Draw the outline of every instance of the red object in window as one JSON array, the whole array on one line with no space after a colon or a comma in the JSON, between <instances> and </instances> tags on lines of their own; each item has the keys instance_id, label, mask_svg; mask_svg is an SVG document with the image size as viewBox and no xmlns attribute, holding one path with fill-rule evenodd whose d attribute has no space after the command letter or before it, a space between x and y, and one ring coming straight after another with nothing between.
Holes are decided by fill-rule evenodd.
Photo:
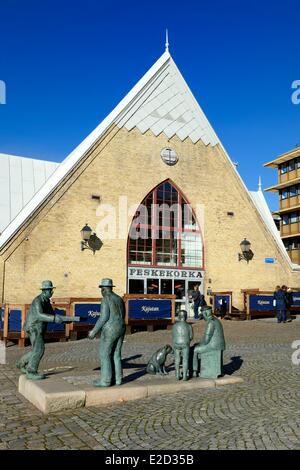
<instances>
[{"instance_id":1,"label":"red object in window","mask_svg":"<svg viewBox=\"0 0 300 470\"><path fill-rule=\"evenodd\" d=\"M155 288L159 288L159 286L154 284L151 284L151 287Z\"/></svg>"},{"instance_id":2,"label":"red object in window","mask_svg":"<svg viewBox=\"0 0 300 470\"><path fill-rule=\"evenodd\" d=\"M175 285L175 289L181 288L184 286L181 284L177 285Z\"/></svg>"}]
</instances>

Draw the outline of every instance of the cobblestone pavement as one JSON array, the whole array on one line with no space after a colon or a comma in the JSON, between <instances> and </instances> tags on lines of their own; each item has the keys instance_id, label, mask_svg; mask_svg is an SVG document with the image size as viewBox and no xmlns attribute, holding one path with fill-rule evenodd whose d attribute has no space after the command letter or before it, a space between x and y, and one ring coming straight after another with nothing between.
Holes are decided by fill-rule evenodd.
<instances>
[{"instance_id":1,"label":"cobblestone pavement","mask_svg":"<svg viewBox=\"0 0 300 470\"><path fill-rule=\"evenodd\" d=\"M284 324L259 320L248 322L223 321L227 345L224 360L227 373L244 377L244 384L175 394L110 406L84 408L45 416L22 397L17 391L18 373L14 367L14 361L25 351L15 346L8 347L7 354L8 364L0 367L0 449L149 449L153 450L234 449L300 449L300 365L293 365L291 359L293 353L292 342L300 339L300 321ZM97 374L97 340L91 341L86 339L75 342L61 343L50 343L46 345L46 352L40 368L52 373L73 376L84 373ZM123 349L125 375L143 374L143 369L151 353L163 344L171 342L171 331L157 331L153 333L140 332L127 337ZM194 325L194 341L200 341L204 325L201 321Z\"/></svg>"}]
</instances>

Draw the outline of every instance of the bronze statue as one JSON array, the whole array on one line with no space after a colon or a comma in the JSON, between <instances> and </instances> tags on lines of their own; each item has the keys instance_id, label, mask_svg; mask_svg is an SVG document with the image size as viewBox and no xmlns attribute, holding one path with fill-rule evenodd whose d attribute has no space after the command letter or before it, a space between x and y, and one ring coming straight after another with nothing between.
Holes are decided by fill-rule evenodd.
<instances>
[{"instance_id":1,"label":"bronze statue","mask_svg":"<svg viewBox=\"0 0 300 470\"><path fill-rule=\"evenodd\" d=\"M168 354L173 353L172 347L169 345L165 345L154 353L151 357L147 365L146 371L150 374L155 375L158 373L161 375L168 375L168 373L165 368L165 364L166 360Z\"/></svg>"},{"instance_id":2,"label":"bronze statue","mask_svg":"<svg viewBox=\"0 0 300 470\"><path fill-rule=\"evenodd\" d=\"M45 349L44 340L44 336L48 322L63 323L64 319L59 315L55 315L52 307L50 303L50 299L52 296L54 287L51 281L42 281L41 293L32 301L23 327L25 332L28 333L32 347L31 351L23 356L17 361L16 365L22 372L26 374L27 378L33 380L38 380L46 378L43 374L38 374L38 370L39 364L44 354Z\"/></svg>"},{"instance_id":3,"label":"bronze statue","mask_svg":"<svg viewBox=\"0 0 300 470\"><path fill-rule=\"evenodd\" d=\"M207 322L204 335L200 343L196 344L194 348L193 363L193 373L194 377L198 376L199 359L201 359L200 377L205 378L216 378L222 374L223 358L223 350L225 350L225 341L222 322L212 315L212 308L207 306L207 307L202 308L201 312L205 321Z\"/></svg>"},{"instance_id":4,"label":"bronze statue","mask_svg":"<svg viewBox=\"0 0 300 470\"><path fill-rule=\"evenodd\" d=\"M101 330L101 336L99 344L99 356L101 368L100 376L99 380L94 381L94 385L98 387L108 387L112 385L113 375L113 367L114 365L115 381L115 385L121 385L122 379L121 350L125 334L124 309L124 304L122 298L113 292L112 289L114 287L112 279L102 279L100 286L103 299L101 305L101 313L99 318L93 329L88 334L89 339L93 339Z\"/></svg>"},{"instance_id":5,"label":"bronze statue","mask_svg":"<svg viewBox=\"0 0 300 470\"><path fill-rule=\"evenodd\" d=\"M185 310L181 310L178 316L178 320L175 324L172 329L173 347L175 358L175 367L176 379L180 380L182 377L184 381L188 380L189 374L189 361L190 343L193 338L193 330L191 325L186 322L187 318L187 313ZM181 358L182 360L182 374L180 368Z\"/></svg>"}]
</instances>

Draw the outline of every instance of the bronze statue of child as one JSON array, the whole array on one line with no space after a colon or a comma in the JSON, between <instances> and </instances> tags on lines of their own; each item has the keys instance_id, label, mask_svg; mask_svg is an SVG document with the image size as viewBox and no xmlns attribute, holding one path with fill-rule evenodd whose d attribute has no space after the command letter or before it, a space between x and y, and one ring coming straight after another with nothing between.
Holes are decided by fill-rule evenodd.
<instances>
[{"instance_id":1,"label":"bronze statue of child","mask_svg":"<svg viewBox=\"0 0 300 470\"><path fill-rule=\"evenodd\" d=\"M175 367L176 379L180 380L182 377L184 381L188 380L189 376L189 361L190 343L193 338L193 330L191 324L187 324L187 313L185 310L181 310L178 316L178 320L175 324L172 329L173 347L175 359ZM182 358L182 374L180 368L181 360Z\"/></svg>"}]
</instances>

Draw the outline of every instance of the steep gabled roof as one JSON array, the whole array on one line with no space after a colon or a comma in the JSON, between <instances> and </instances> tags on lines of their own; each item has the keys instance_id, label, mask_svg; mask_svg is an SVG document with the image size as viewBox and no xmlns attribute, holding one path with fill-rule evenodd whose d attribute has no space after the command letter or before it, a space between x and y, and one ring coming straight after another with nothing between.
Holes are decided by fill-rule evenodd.
<instances>
[{"instance_id":1,"label":"steep gabled roof","mask_svg":"<svg viewBox=\"0 0 300 470\"><path fill-rule=\"evenodd\" d=\"M156 135L164 132L169 138L176 134L182 141L188 137L194 142L201 139L205 145L220 143L212 127L195 99L168 51L166 51L106 118L84 139L80 145L73 150L59 166L52 175L4 231L0 237L0 248L6 244L31 215L47 198L58 185L71 171L93 145L106 131L112 124L130 129L137 126L143 133L150 129Z\"/></svg>"}]
</instances>

